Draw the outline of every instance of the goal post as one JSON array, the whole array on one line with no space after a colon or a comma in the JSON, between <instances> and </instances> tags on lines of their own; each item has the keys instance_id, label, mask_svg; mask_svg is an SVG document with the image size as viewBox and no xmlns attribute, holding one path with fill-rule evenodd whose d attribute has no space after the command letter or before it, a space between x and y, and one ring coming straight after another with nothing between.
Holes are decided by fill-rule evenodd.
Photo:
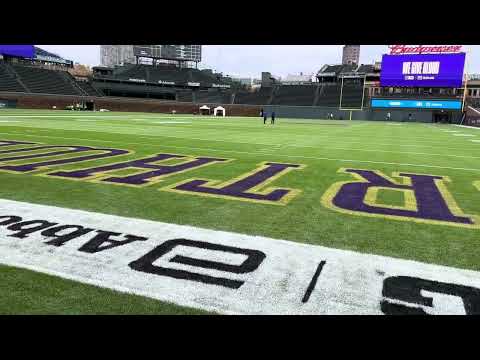
<instances>
[{"instance_id":1,"label":"goal post","mask_svg":"<svg viewBox=\"0 0 480 360\"><path fill-rule=\"evenodd\" d=\"M349 111L349 120L352 120L352 115L353 111L363 111L364 107L365 96L366 88L366 73L361 79L363 80L362 85L362 96L361 101L360 108L344 108L342 107L344 90L343 91L344 85L344 77L342 76L341 86L340 93L339 110L342 111Z\"/></svg>"}]
</instances>

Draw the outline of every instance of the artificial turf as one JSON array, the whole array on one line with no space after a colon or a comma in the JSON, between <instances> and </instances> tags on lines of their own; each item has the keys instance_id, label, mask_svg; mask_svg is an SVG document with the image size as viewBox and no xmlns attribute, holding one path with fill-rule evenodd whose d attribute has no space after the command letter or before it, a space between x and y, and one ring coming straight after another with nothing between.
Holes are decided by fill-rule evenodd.
<instances>
[{"instance_id":1,"label":"artificial turf","mask_svg":"<svg viewBox=\"0 0 480 360\"><path fill-rule=\"evenodd\" d=\"M443 125L416 123L393 123L368 121L329 121L318 119L277 119L275 125L264 125L262 119L233 117L221 118L181 115L135 113L99 113L29 110L1 110L0 115L0 140L28 141L50 145L81 145L132 150L131 154L114 158L54 166L25 174L0 171L0 198L50 205L249 234L413 260L475 270L480 270L480 229L394 220L378 217L368 217L342 213L323 206L321 199L334 183L355 180L350 174L339 172L341 168L376 170L390 176L394 173L430 174L448 177L447 188L465 214L480 214L480 192L473 183L480 180L479 130ZM160 153L214 157L232 160L169 176L149 186L135 187L87 181L75 181L39 175L54 171L79 169L146 157ZM302 169L292 170L266 186L302 190L285 205L277 205L201 196L167 191L163 189L187 179L206 179L224 182L254 170L262 161L305 165ZM398 191L379 191L378 203L399 206L405 201ZM150 312L156 306L133 302L119 294L118 304L125 301L130 312ZM99 301L95 312L121 311ZM15 284L2 275L0 284L7 284L12 294L17 293ZM30 305L17 308L19 312L37 312L40 306ZM88 306L71 308L77 313L89 313ZM169 304L157 312L177 312ZM132 170L123 170L109 175L127 176ZM19 271L1 267L0 274L9 273ZM28 160L8 161L8 165L27 163ZM0 313L8 312L0 303ZM116 297L112 291L108 298Z\"/></svg>"}]
</instances>

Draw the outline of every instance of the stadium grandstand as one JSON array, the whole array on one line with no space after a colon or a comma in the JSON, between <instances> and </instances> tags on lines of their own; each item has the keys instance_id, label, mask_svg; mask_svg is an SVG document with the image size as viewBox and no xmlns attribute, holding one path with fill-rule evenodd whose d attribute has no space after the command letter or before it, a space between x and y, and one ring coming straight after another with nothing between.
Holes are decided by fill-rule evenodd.
<instances>
[{"instance_id":1,"label":"stadium grandstand","mask_svg":"<svg viewBox=\"0 0 480 360\"><path fill-rule=\"evenodd\" d=\"M109 66L86 67L32 45L30 52L19 53L3 51L0 60L0 92L12 93L61 95L91 98L111 97L120 98L140 98L182 103L200 104L250 105L255 106L329 108L343 110L361 110L370 108L372 98L383 99L395 98L402 99L464 99L464 88L420 87L380 87L381 61L370 64L329 64L322 66L316 74L289 75L283 81L267 72L263 72L261 82L254 87L252 81L244 81L207 69L200 70L196 67L188 67L189 62L156 61L146 64L136 61ZM480 108L480 79L471 78L469 82L465 100L468 105L475 109Z\"/></svg>"}]
</instances>

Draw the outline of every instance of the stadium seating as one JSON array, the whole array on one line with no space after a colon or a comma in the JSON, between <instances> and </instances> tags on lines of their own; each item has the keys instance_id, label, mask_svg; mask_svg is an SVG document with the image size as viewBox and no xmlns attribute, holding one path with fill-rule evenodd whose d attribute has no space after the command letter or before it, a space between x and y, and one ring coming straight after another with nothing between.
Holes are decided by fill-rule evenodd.
<instances>
[{"instance_id":1,"label":"stadium seating","mask_svg":"<svg viewBox=\"0 0 480 360\"><path fill-rule=\"evenodd\" d=\"M86 95L91 96L103 96L103 95L100 90L97 90L90 82L84 81L77 81L76 83Z\"/></svg>"},{"instance_id":2,"label":"stadium seating","mask_svg":"<svg viewBox=\"0 0 480 360\"><path fill-rule=\"evenodd\" d=\"M71 80L71 76L68 73L61 71L48 70L36 67L33 67L15 64L11 66L28 90L33 93L53 94L76 95L82 95L80 91Z\"/></svg>"},{"instance_id":3,"label":"stadium seating","mask_svg":"<svg viewBox=\"0 0 480 360\"><path fill-rule=\"evenodd\" d=\"M366 74L370 73L374 73L375 71L375 66L373 65L367 65L363 64L355 71L358 73Z\"/></svg>"},{"instance_id":4,"label":"stadium seating","mask_svg":"<svg viewBox=\"0 0 480 360\"><path fill-rule=\"evenodd\" d=\"M363 86L359 85L344 85L343 88L341 97L342 99L342 108L350 108L357 109L362 107L362 98Z\"/></svg>"},{"instance_id":5,"label":"stadium seating","mask_svg":"<svg viewBox=\"0 0 480 360\"><path fill-rule=\"evenodd\" d=\"M184 91L178 91L177 94L177 101L182 102L193 102L193 95L192 91L188 90Z\"/></svg>"},{"instance_id":6,"label":"stadium seating","mask_svg":"<svg viewBox=\"0 0 480 360\"><path fill-rule=\"evenodd\" d=\"M215 74L209 70L202 70L187 68L179 68L166 65L159 65L155 66L139 64L140 65L132 64L114 68L113 75L109 76L95 75L96 78L107 78L127 81L131 79L143 80L148 83L173 82L176 84L185 84L188 82L196 82L201 83L202 86L209 86L214 83L220 84L224 83L223 79L220 74Z\"/></svg>"},{"instance_id":7,"label":"stadium seating","mask_svg":"<svg viewBox=\"0 0 480 360\"><path fill-rule=\"evenodd\" d=\"M341 89L341 85L322 85L322 87L320 90L316 105L318 106L335 107L339 106L340 95Z\"/></svg>"},{"instance_id":8,"label":"stadium seating","mask_svg":"<svg viewBox=\"0 0 480 360\"><path fill-rule=\"evenodd\" d=\"M273 88L266 88L262 87L259 91L254 92L240 91L235 94L234 101L235 104L241 104L262 105L268 105L270 101L272 94Z\"/></svg>"},{"instance_id":9,"label":"stadium seating","mask_svg":"<svg viewBox=\"0 0 480 360\"><path fill-rule=\"evenodd\" d=\"M226 104L230 104L231 102L231 98L232 94L230 92L218 90L219 89L211 89L209 90L196 92L196 102L199 103L209 103Z\"/></svg>"},{"instance_id":10,"label":"stadium seating","mask_svg":"<svg viewBox=\"0 0 480 360\"><path fill-rule=\"evenodd\" d=\"M175 100L176 96L174 89L158 86L153 86L146 84L123 83L119 82L99 82L95 84L95 88L99 90L107 96L111 96L147 98L151 98L169 100Z\"/></svg>"},{"instance_id":11,"label":"stadium seating","mask_svg":"<svg viewBox=\"0 0 480 360\"><path fill-rule=\"evenodd\" d=\"M272 104L278 105L307 106L311 106L313 105L317 88L316 86L308 85L295 85L291 86L280 86L278 87L272 102Z\"/></svg>"},{"instance_id":12,"label":"stadium seating","mask_svg":"<svg viewBox=\"0 0 480 360\"><path fill-rule=\"evenodd\" d=\"M0 91L26 92L26 90L20 83L13 72L9 69L7 65L0 61Z\"/></svg>"},{"instance_id":13,"label":"stadium seating","mask_svg":"<svg viewBox=\"0 0 480 360\"><path fill-rule=\"evenodd\" d=\"M130 78L135 79L142 79L146 81L148 81L145 67L142 65L135 65L131 64L133 65L128 65L116 68L113 77L118 79L125 80L129 80Z\"/></svg>"}]
</instances>

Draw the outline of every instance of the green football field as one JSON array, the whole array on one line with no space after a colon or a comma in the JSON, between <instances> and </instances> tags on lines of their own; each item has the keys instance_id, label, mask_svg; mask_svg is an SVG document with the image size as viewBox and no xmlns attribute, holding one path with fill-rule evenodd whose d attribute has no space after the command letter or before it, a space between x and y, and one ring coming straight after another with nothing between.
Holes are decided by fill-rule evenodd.
<instances>
[{"instance_id":1,"label":"green football field","mask_svg":"<svg viewBox=\"0 0 480 360\"><path fill-rule=\"evenodd\" d=\"M0 141L21 141L44 145L84 146L129 150L128 155L49 166L29 172L0 171L0 199L5 199L192 226L279 239L473 270L480 270L480 227L477 221L480 211L480 130L448 125L278 118L275 124L263 124L263 119L234 117L221 118L181 115L135 113L93 113L54 111L0 110ZM201 312L137 296L123 294L28 271L0 266L2 297L0 313L151 313L192 314ZM453 215L473 218L470 224L431 218L399 217L345 209L331 205L342 184L361 180L348 170L370 170L407 186L410 178L396 177L397 173L443 176L439 188ZM189 159L204 157L222 160L159 178L141 186L98 181L100 178L73 179L44 175L48 173L90 168L149 157L158 154L184 155ZM275 188L290 190L281 200L250 200L234 195L217 195L174 189L188 181L199 179L217 182L205 184L212 188L226 186L259 171L270 163L295 165L249 190L264 195ZM413 211L423 206L411 198L411 192L387 188L369 194L372 206ZM60 154L43 158L5 160L6 155L0 153L0 165L15 166L34 162L70 158L72 154ZM123 177L140 173L138 168L126 168L99 175ZM176 165L185 160L169 158L163 164ZM41 154L46 150L32 150L21 155ZM78 297L87 297L90 303L72 301Z\"/></svg>"}]
</instances>

